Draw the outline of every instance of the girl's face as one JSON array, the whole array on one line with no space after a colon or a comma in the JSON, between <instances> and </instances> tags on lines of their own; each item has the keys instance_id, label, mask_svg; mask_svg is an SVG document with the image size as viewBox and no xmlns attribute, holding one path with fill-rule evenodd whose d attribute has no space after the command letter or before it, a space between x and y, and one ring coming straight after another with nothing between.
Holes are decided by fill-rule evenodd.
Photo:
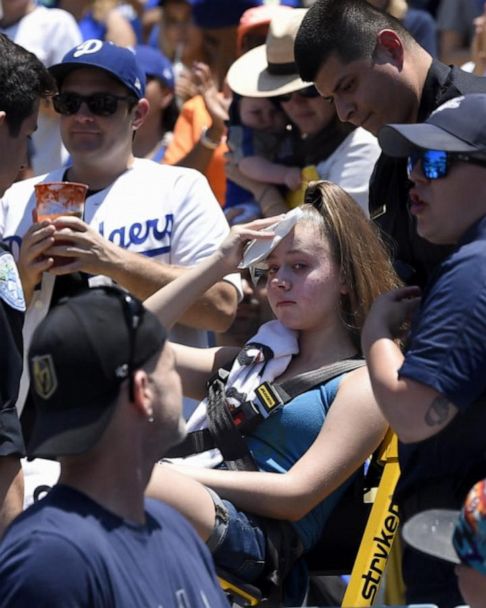
<instances>
[{"instance_id":1,"label":"girl's face","mask_svg":"<svg viewBox=\"0 0 486 608\"><path fill-rule=\"evenodd\" d=\"M347 292L342 283L338 267L332 259L329 244L320 234L318 227L309 222L298 222L295 227L279 244L266 260L268 269L267 282L267 292L269 303L277 319L290 329L307 331L318 330L341 322L339 313L341 295Z\"/></svg>"}]
</instances>

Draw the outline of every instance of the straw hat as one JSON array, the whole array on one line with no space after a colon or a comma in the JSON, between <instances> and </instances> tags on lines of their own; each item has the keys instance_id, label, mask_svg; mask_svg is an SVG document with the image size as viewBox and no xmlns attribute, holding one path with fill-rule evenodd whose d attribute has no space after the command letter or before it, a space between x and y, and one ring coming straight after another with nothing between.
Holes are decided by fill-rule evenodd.
<instances>
[{"instance_id":1,"label":"straw hat","mask_svg":"<svg viewBox=\"0 0 486 608\"><path fill-rule=\"evenodd\" d=\"M265 45L254 48L246 53L232 64L227 75L227 81L231 89L239 95L252 97L270 97L299 90L311 84L301 80L298 74L293 51L296 35L307 9L294 9L280 15L271 21Z\"/></svg>"}]
</instances>

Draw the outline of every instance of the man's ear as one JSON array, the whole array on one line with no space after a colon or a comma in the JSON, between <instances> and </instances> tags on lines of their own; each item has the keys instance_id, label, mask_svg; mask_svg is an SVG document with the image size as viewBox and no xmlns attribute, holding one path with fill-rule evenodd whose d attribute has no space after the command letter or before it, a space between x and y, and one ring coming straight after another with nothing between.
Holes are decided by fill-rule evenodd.
<instances>
[{"instance_id":1,"label":"man's ear","mask_svg":"<svg viewBox=\"0 0 486 608\"><path fill-rule=\"evenodd\" d=\"M379 32L377 36L377 45L375 51L375 60L377 63L386 62L390 62L390 60L400 69L402 68L404 59L404 48L402 40L394 30L384 29Z\"/></svg>"},{"instance_id":2,"label":"man's ear","mask_svg":"<svg viewBox=\"0 0 486 608\"><path fill-rule=\"evenodd\" d=\"M134 395L134 399L132 404L141 416L148 418L153 414L152 405L152 391L150 385L148 374L143 370L137 370L134 374L133 381Z\"/></svg>"},{"instance_id":3,"label":"man's ear","mask_svg":"<svg viewBox=\"0 0 486 608\"><path fill-rule=\"evenodd\" d=\"M143 123L149 111L150 107L149 101L145 98L143 98L138 101L137 105L134 110L133 125L134 129L138 129Z\"/></svg>"}]
</instances>

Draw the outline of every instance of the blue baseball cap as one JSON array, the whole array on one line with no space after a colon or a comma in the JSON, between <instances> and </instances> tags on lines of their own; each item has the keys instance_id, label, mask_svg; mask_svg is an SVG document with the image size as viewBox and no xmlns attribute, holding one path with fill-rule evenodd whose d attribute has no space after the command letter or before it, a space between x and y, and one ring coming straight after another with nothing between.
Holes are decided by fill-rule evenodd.
<instances>
[{"instance_id":1,"label":"blue baseball cap","mask_svg":"<svg viewBox=\"0 0 486 608\"><path fill-rule=\"evenodd\" d=\"M175 86L175 81L173 67L171 61L160 51L152 47L145 45L136 45L135 50L136 60L141 70L144 74L146 78L155 77L164 83L169 89L174 90Z\"/></svg>"},{"instance_id":2,"label":"blue baseball cap","mask_svg":"<svg viewBox=\"0 0 486 608\"><path fill-rule=\"evenodd\" d=\"M52 66L48 69L60 86L65 77L73 70L84 67L98 68L107 72L127 88L139 99L144 96L146 79L135 58L134 52L127 48L118 46L112 43L90 38L67 52L60 63Z\"/></svg>"}]
</instances>

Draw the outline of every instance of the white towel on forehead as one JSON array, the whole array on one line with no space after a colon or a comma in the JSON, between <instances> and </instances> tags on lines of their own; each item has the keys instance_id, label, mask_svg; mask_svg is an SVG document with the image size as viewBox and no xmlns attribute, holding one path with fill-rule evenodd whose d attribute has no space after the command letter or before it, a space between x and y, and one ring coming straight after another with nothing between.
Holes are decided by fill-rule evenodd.
<instances>
[{"instance_id":1,"label":"white towel on forehead","mask_svg":"<svg viewBox=\"0 0 486 608\"><path fill-rule=\"evenodd\" d=\"M254 398L256 388L265 381L271 382L280 376L287 368L293 355L299 352L297 331L288 329L275 319L262 325L256 335L249 340L234 361L227 380L226 387L227 397L236 407L241 403ZM212 468L224 461L219 450L214 449L181 459L172 459L176 461L207 468ZM203 399L186 423L188 432L199 430L207 427L207 400ZM274 355L269 358L265 359L265 350L262 346L270 348Z\"/></svg>"}]
</instances>

